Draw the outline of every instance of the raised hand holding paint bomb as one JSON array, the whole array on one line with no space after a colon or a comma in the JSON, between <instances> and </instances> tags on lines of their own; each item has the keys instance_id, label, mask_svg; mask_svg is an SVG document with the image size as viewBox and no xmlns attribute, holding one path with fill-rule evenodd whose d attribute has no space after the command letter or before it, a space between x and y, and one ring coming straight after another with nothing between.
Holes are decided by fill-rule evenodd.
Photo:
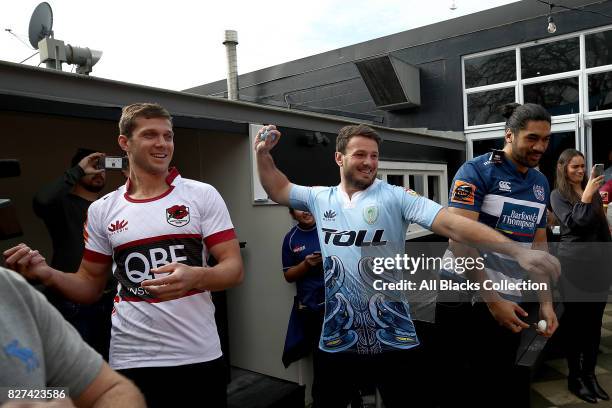
<instances>
[{"instance_id":1,"label":"raised hand holding paint bomb","mask_svg":"<svg viewBox=\"0 0 612 408\"><path fill-rule=\"evenodd\" d=\"M269 125L261 128L258 133L254 143L254 147L256 152L263 151L268 151L272 149L278 142L280 138L281 134L274 125Z\"/></svg>"}]
</instances>

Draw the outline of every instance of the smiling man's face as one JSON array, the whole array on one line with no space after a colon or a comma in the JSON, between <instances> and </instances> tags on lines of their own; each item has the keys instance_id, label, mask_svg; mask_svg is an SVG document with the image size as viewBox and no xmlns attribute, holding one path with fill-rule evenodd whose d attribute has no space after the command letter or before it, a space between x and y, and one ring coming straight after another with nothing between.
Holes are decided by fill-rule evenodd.
<instances>
[{"instance_id":1,"label":"smiling man's face","mask_svg":"<svg viewBox=\"0 0 612 408\"><path fill-rule=\"evenodd\" d=\"M374 139L361 136L353 136L347 144L345 154L337 152L337 161L341 168L342 176L347 186L356 190L364 190L373 183L377 173L379 156L378 145Z\"/></svg>"},{"instance_id":2,"label":"smiling man's face","mask_svg":"<svg viewBox=\"0 0 612 408\"><path fill-rule=\"evenodd\" d=\"M551 137L551 127L549 122L545 121L535 121L531 120L527 122L525 129L521 129L517 135L513 134L509 129L506 132L506 142L510 145L511 151L511 158L518 166L524 169L536 167L547 148Z\"/></svg>"},{"instance_id":3,"label":"smiling man's face","mask_svg":"<svg viewBox=\"0 0 612 408\"><path fill-rule=\"evenodd\" d=\"M150 174L162 174L168 171L169 165L172 159L174 148L174 135L171 122L167 119L163 118L150 118L138 117L131 137L127 138L126 145L126 151L130 160L130 166L140 169Z\"/></svg>"}]
</instances>

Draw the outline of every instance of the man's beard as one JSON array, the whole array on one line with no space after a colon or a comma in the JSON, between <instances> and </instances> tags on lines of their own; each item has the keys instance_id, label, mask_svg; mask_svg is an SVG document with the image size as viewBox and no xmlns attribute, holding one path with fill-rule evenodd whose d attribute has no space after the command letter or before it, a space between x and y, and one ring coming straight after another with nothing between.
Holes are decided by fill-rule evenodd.
<instances>
[{"instance_id":1,"label":"man's beard","mask_svg":"<svg viewBox=\"0 0 612 408\"><path fill-rule=\"evenodd\" d=\"M376 178L376 176L377 172L374 172L373 175L372 179L368 181L363 181L353 177L351 172L347 171L346 173L345 171L345 180L348 185L358 190L364 190L371 186Z\"/></svg>"},{"instance_id":2,"label":"man's beard","mask_svg":"<svg viewBox=\"0 0 612 408\"><path fill-rule=\"evenodd\" d=\"M88 191L93 193L97 193L104 189L105 185L103 182L101 185L96 185L85 183L79 183L84 189Z\"/></svg>"},{"instance_id":3,"label":"man's beard","mask_svg":"<svg viewBox=\"0 0 612 408\"><path fill-rule=\"evenodd\" d=\"M529 168L533 168L538 166L539 164L539 159L535 164L531 164L529 160L528 159L528 155L521 155L514 151L512 153L512 157L515 161L521 165Z\"/></svg>"}]
</instances>

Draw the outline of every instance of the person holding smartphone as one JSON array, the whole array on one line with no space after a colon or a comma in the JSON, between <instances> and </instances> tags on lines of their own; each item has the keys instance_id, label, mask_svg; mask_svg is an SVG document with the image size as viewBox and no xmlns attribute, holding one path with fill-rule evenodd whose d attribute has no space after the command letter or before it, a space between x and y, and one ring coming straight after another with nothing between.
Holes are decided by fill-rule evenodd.
<instances>
[{"instance_id":1,"label":"person holding smartphone","mask_svg":"<svg viewBox=\"0 0 612 408\"><path fill-rule=\"evenodd\" d=\"M290 283L295 282L297 293L295 297L287 331L282 360L285 367L313 352L313 365L317 362L316 354L317 344L323 320L325 295L324 290L322 259L315 221L310 212L297 210L289 207L289 212L297 224L285 235L282 246L282 260L284 279ZM315 375L313 389L317 387L317 376Z\"/></svg>"},{"instance_id":2,"label":"person holding smartphone","mask_svg":"<svg viewBox=\"0 0 612 408\"><path fill-rule=\"evenodd\" d=\"M612 281L609 271L609 264L605 260L606 256L605 243L612 241L601 198L598 191L604 180L603 173L595 166L587 176L584 156L575 149L567 149L561 153L557 163L555 189L551 195L551 206L560 223L561 235L558 254L562 265L561 291L564 297L565 312L561 324L566 335L565 347L569 370L568 387L571 392L583 400L594 404L598 399L609 400L608 394L599 384L594 374L601 335L602 318L607 299L608 289Z\"/></svg>"},{"instance_id":3,"label":"person holding smartphone","mask_svg":"<svg viewBox=\"0 0 612 408\"><path fill-rule=\"evenodd\" d=\"M85 148L78 148L71 160L70 167L60 176L40 188L33 198L33 208L36 215L44 222L52 242L53 252L50 266L56 269L72 273L79 269L84 250L83 231L88 209L92 203L100 197L106 182L106 174L104 169L97 166L104 153ZM75 303L56 291L47 289L45 294L50 303L54 305L66 320L75 327L84 340L108 361L111 325L111 315L116 285L115 279L109 279L102 297L94 303L87 305Z\"/></svg>"}]
</instances>

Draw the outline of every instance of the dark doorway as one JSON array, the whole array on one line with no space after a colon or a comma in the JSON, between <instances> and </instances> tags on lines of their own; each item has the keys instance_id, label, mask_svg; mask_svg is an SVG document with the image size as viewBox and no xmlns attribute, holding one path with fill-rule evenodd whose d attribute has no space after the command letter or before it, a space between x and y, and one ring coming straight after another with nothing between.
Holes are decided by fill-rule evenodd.
<instances>
[{"instance_id":1,"label":"dark doorway","mask_svg":"<svg viewBox=\"0 0 612 408\"><path fill-rule=\"evenodd\" d=\"M602 163L606 169L612 165L612 160L609 159L612 152L612 118L607 119L595 120L592 123L592 154L593 164Z\"/></svg>"}]
</instances>

